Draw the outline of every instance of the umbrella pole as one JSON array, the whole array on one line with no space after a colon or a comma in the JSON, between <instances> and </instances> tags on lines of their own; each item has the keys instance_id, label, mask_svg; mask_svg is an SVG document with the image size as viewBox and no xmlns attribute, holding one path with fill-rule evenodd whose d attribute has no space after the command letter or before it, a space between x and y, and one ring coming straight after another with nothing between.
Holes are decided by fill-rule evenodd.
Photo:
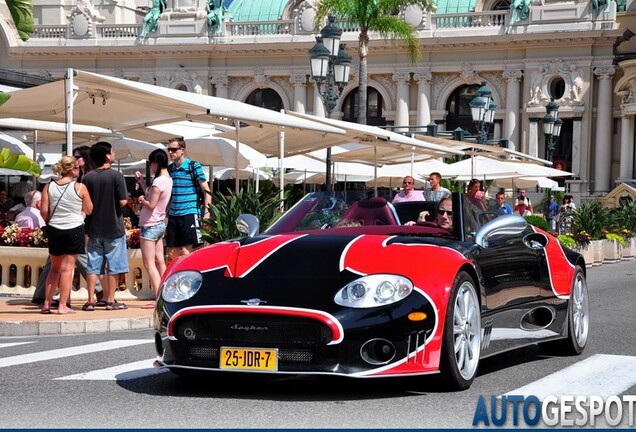
<instances>
[{"instance_id":1,"label":"umbrella pole","mask_svg":"<svg viewBox=\"0 0 636 432\"><path fill-rule=\"evenodd\" d=\"M374 194L377 198L378 194L378 187L377 168L377 146L374 146L374 173L375 179Z\"/></svg>"},{"instance_id":2,"label":"umbrella pole","mask_svg":"<svg viewBox=\"0 0 636 432\"><path fill-rule=\"evenodd\" d=\"M73 155L73 109L75 97L73 90L74 88L73 82L74 70L68 67L65 79L65 98L66 108L65 112L66 120L66 155Z\"/></svg>"},{"instance_id":3,"label":"umbrella pole","mask_svg":"<svg viewBox=\"0 0 636 432\"><path fill-rule=\"evenodd\" d=\"M284 209L284 155L285 135L284 131L279 131L278 137L279 143L279 188L280 210L283 211Z\"/></svg>"},{"instance_id":4,"label":"umbrella pole","mask_svg":"<svg viewBox=\"0 0 636 432\"><path fill-rule=\"evenodd\" d=\"M260 168L255 168L254 170L256 178L255 183L255 190L257 194L259 192L260 182Z\"/></svg>"},{"instance_id":5,"label":"umbrella pole","mask_svg":"<svg viewBox=\"0 0 636 432\"><path fill-rule=\"evenodd\" d=\"M240 134L239 132L240 128L240 121L235 121L236 146L235 153L235 192L238 196L239 190L239 146L240 142L239 138Z\"/></svg>"},{"instance_id":6,"label":"umbrella pole","mask_svg":"<svg viewBox=\"0 0 636 432\"><path fill-rule=\"evenodd\" d=\"M211 165L209 167L209 176L210 182L209 180L210 193L212 194L214 190L214 167L215 166Z\"/></svg>"},{"instance_id":7,"label":"umbrella pole","mask_svg":"<svg viewBox=\"0 0 636 432\"><path fill-rule=\"evenodd\" d=\"M33 130L33 160L37 162L38 162L37 157L37 147L38 135L37 130ZM33 190L36 190L37 186L37 176L33 176Z\"/></svg>"}]
</instances>

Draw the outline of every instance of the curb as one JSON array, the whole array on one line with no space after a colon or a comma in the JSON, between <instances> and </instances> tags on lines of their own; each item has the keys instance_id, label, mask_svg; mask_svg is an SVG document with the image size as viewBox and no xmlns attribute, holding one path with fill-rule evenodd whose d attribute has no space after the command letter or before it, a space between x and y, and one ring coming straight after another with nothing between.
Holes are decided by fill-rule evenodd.
<instances>
[{"instance_id":1,"label":"curb","mask_svg":"<svg viewBox=\"0 0 636 432\"><path fill-rule=\"evenodd\" d=\"M0 337L9 336L61 335L74 334L87 334L117 332L119 331L147 329L153 327L152 317L133 317L131 318L105 319L65 321L0 321Z\"/></svg>"}]
</instances>

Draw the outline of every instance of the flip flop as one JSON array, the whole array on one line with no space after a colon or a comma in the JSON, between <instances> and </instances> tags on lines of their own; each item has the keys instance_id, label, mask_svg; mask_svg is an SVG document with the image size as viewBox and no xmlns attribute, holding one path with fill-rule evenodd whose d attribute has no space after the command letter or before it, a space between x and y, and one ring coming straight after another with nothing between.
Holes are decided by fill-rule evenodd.
<instances>
[{"instance_id":1,"label":"flip flop","mask_svg":"<svg viewBox=\"0 0 636 432\"><path fill-rule=\"evenodd\" d=\"M123 303L113 302L111 303L107 303L105 310L122 310L127 309L127 306Z\"/></svg>"},{"instance_id":2,"label":"flip flop","mask_svg":"<svg viewBox=\"0 0 636 432\"><path fill-rule=\"evenodd\" d=\"M86 302L82 307L82 310L85 311L94 311L95 309L95 303L90 302Z\"/></svg>"},{"instance_id":3,"label":"flip flop","mask_svg":"<svg viewBox=\"0 0 636 432\"><path fill-rule=\"evenodd\" d=\"M40 313L43 314L50 314L52 313L50 309L51 308L45 308L41 309Z\"/></svg>"}]
</instances>

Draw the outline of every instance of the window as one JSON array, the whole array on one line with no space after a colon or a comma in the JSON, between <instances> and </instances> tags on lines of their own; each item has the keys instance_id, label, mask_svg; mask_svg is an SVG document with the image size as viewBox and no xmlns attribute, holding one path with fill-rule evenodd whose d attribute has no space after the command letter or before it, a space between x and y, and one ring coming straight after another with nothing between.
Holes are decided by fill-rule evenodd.
<instances>
[{"instance_id":1,"label":"window","mask_svg":"<svg viewBox=\"0 0 636 432\"><path fill-rule=\"evenodd\" d=\"M246 103L251 105L260 107L280 112L283 108L283 104L282 100L276 91L272 89L257 89L250 94L247 99Z\"/></svg>"}]
</instances>

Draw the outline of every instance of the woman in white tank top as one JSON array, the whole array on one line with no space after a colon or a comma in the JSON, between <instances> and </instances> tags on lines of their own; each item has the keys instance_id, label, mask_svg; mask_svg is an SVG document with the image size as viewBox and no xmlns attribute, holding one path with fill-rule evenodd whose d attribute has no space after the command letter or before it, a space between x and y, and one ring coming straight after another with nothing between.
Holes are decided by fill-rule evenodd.
<instances>
[{"instance_id":1,"label":"woman in white tank top","mask_svg":"<svg viewBox=\"0 0 636 432\"><path fill-rule=\"evenodd\" d=\"M61 177L47 184L43 191L40 211L47 224L47 232L51 262L51 267L46 282L46 290L45 299L41 313L46 314L51 313L51 302L55 289L59 287L60 295L58 313L63 314L76 312L67 306L70 294L75 263L78 254L85 253L84 230L84 217L92 212L93 206L89 193L83 185L75 180L80 172L76 159L71 156L64 156L53 167L53 171Z\"/></svg>"}]
</instances>

